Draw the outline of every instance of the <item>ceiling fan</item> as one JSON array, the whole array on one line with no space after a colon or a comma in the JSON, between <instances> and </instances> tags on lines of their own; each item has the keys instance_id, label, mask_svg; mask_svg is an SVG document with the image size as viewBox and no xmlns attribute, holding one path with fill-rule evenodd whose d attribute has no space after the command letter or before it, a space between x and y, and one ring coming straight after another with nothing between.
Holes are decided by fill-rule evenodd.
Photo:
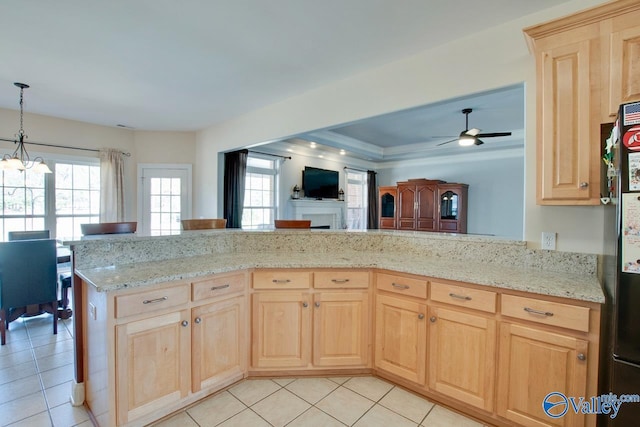
<instances>
[{"instance_id":1,"label":"ceiling fan","mask_svg":"<svg viewBox=\"0 0 640 427\"><path fill-rule=\"evenodd\" d=\"M461 146L481 145L485 142L478 138L484 138L509 136L513 133L509 132L480 133L480 129L475 128L469 129L468 121L469 115L473 110L472 108L466 108L461 111L465 116L465 129L460 134L458 138L449 140L436 145L441 146L456 141L458 141Z\"/></svg>"}]
</instances>

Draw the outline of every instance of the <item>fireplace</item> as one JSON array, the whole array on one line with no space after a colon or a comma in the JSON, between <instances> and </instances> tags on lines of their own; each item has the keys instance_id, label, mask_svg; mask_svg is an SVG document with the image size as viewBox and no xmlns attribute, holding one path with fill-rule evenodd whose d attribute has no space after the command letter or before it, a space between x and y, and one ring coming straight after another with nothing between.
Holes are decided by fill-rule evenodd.
<instances>
[{"instance_id":1,"label":"fireplace","mask_svg":"<svg viewBox=\"0 0 640 427\"><path fill-rule=\"evenodd\" d=\"M321 228L340 229L344 228L345 220L345 211L346 207L344 201L330 200L314 200L301 199L297 200L289 200L289 210L287 214L287 219L302 219L311 220L311 228Z\"/></svg>"}]
</instances>

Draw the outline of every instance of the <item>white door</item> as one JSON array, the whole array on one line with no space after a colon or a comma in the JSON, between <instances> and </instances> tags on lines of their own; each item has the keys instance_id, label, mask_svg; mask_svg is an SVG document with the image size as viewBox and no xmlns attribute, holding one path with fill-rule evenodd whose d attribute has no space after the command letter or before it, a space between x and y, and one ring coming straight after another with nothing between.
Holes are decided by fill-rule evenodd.
<instances>
[{"instance_id":1,"label":"white door","mask_svg":"<svg viewBox=\"0 0 640 427\"><path fill-rule=\"evenodd\" d=\"M191 218L191 190L192 170L191 165L183 164L164 165L160 164L139 164L138 169L139 186L138 195L138 229L145 235L162 235L179 233L181 228L179 220Z\"/></svg>"}]
</instances>

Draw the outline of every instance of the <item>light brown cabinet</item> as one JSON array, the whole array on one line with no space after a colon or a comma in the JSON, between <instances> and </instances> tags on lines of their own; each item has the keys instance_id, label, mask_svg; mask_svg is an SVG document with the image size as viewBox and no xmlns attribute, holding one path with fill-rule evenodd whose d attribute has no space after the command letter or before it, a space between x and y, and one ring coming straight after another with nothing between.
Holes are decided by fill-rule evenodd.
<instances>
[{"instance_id":1,"label":"light brown cabinet","mask_svg":"<svg viewBox=\"0 0 640 427\"><path fill-rule=\"evenodd\" d=\"M258 291L253 293L252 328L252 367L256 369L291 369L321 367L363 367L369 364L369 272L348 270L310 271L262 270L253 273L253 287ZM293 286L299 291L292 291Z\"/></svg>"},{"instance_id":2,"label":"light brown cabinet","mask_svg":"<svg viewBox=\"0 0 640 427\"><path fill-rule=\"evenodd\" d=\"M117 386L116 400L118 425L122 425L146 415L151 414L168 405L175 404L187 396L190 384L190 335L188 309L134 321L116 326L116 364Z\"/></svg>"},{"instance_id":3,"label":"light brown cabinet","mask_svg":"<svg viewBox=\"0 0 640 427\"><path fill-rule=\"evenodd\" d=\"M497 414L520 425L533 427L554 426L585 426L585 418L583 414L577 414L569 408L559 405L557 410L568 409L566 414L560 418L551 418L544 413L542 403L547 395L552 392L558 392L571 397L587 396L587 383L588 345L587 341L572 336L512 323L503 322L500 329L500 342L498 372ZM595 418L591 417L591 425L595 425Z\"/></svg>"},{"instance_id":4,"label":"light brown cabinet","mask_svg":"<svg viewBox=\"0 0 640 427\"><path fill-rule=\"evenodd\" d=\"M635 0L620 0L547 23L524 29L530 49L536 56L537 92L537 203L544 205L596 205L600 203L600 124L613 121L620 103L640 100L640 85L637 76L640 71L640 4Z\"/></svg>"},{"instance_id":5,"label":"light brown cabinet","mask_svg":"<svg viewBox=\"0 0 640 427\"><path fill-rule=\"evenodd\" d=\"M376 329L375 362L376 368L386 371L419 385L425 385L425 373L427 364L426 351L427 334L426 319L426 304L405 298L394 297L385 295L378 295L376 299Z\"/></svg>"}]
</instances>

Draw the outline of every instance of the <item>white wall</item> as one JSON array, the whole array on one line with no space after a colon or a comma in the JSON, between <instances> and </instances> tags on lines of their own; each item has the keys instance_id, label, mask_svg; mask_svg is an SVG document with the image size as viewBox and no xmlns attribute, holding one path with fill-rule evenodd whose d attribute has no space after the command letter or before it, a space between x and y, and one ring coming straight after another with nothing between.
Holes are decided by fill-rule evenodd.
<instances>
[{"instance_id":1,"label":"white wall","mask_svg":"<svg viewBox=\"0 0 640 427\"><path fill-rule=\"evenodd\" d=\"M137 185L136 176L138 163L195 163L195 132L154 132L136 131L120 128L95 125L81 122L25 113L24 118L24 128L30 141L94 149L107 148L116 148L132 155L125 158L125 220L135 221L137 217ZM26 145L30 155L41 155L46 158L77 156L98 158L98 152L72 150L57 148ZM0 109L0 137L12 138L19 128L19 112L14 110ZM11 154L15 148L13 143L0 141L0 154Z\"/></svg>"},{"instance_id":2,"label":"white wall","mask_svg":"<svg viewBox=\"0 0 640 427\"><path fill-rule=\"evenodd\" d=\"M196 215L212 216L217 214L217 194L210 190L218 185L218 163L213 161L217 153L267 141L273 141L308 131L332 126L360 119L524 82L526 89L525 239L533 247L539 247L540 231L557 231L559 250L596 253L601 251L603 211L598 207L542 207L535 204L535 60L527 49L521 29L603 3L601 0L573 0L550 9L524 17L407 58L310 91L203 130L197 136L196 165L200 165L195 184Z\"/></svg>"},{"instance_id":3,"label":"white wall","mask_svg":"<svg viewBox=\"0 0 640 427\"><path fill-rule=\"evenodd\" d=\"M438 179L450 182L464 183L469 185L468 214L468 233L493 235L518 240L523 240L524 174L524 154L522 149L513 149L496 158L490 152L479 159L477 154L426 160L418 160L389 164L377 169L379 185L394 185L398 182L414 178Z\"/></svg>"}]
</instances>

